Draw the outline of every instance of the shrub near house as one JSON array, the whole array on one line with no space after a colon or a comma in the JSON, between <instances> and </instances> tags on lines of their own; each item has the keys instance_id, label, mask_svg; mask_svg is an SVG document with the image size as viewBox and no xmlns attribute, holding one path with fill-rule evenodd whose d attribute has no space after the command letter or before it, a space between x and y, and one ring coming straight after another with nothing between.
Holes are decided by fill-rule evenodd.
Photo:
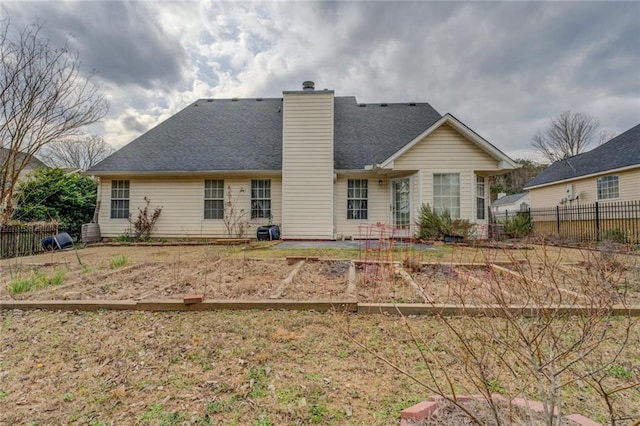
<instances>
[{"instance_id":1,"label":"shrub near house","mask_svg":"<svg viewBox=\"0 0 640 426\"><path fill-rule=\"evenodd\" d=\"M55 221L59 222L59 230L67 232L75 238L80 236L82 224L90 222L94 213L96 200L96 184L91 178L74 173L67 173L64 169L56 168L52 169L39 169L34 172L30 180L20 183L17 188L15 197L16 201L16 208L12 219L27 222L41 221L48 222Z\"/></svg>"}]
</instances>

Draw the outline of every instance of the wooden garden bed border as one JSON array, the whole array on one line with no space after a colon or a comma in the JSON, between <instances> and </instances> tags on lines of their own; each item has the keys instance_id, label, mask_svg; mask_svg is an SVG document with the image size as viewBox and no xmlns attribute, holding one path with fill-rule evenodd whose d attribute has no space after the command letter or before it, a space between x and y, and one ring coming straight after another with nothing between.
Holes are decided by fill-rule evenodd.
<instances>
[{"instance_id":1,"label":"wooden garden bed border","mask_svg":"<svg viewBox=\"0 0 640 426\"><path fill-rule=\"evenodd\" d=\"M21 300L0 301L0 310L55 310L74 311L122 310L153 311L194 311L217 310L312 310L322 312L332 311L371 314L413 315L478 316L483 315L497 317L503 315L503 309L497 306L466 306L447 304L432 304L410 303L405 304L383 303L359 303L353 300L320 300L310 301L288 300L206 300L194 303L187 298L183 299L150 299L138 301L128 300L123 301L113 300L49 300L45 301ZM542 310L552 310L560 314L571 315L577 314L587 308L561 305L555 307L535 308L528 306L511 305L508 309L510 313L529 318ZM615 316L620 315L640 317L640 306L625 307L620 305L612 307L610 313Z\"/></svg>"}]
</instances>

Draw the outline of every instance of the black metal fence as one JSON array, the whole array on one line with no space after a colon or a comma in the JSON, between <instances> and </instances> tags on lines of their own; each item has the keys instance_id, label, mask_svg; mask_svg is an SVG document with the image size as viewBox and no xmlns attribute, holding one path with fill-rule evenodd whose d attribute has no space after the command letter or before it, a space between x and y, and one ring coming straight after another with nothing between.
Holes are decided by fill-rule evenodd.
<instances>
[{"instance_id":1,"label":"black metal fence","mask_svg":"<svg viewBox=\"0 0 640 426\"><path fill-rule=\"evenodd\" d=\"M530 224L530 228L534 235L547 236L553 236L567 241L584 242L596 242L604 240L610 240L622 243L640 243L640 201L629 201L627 202L604 203L565 205L548 208L535 208L524 211L509 211L491 214L491 220L493 231L492 238L497 238L501 232L523 222L522 218L527 218Z\"/></svg>"},{"instance_id":2,"label":"black metal fence","mask_svg":"<svg viewBox=\"0 0 640 426\"><path fill-rule=\"evenodd\" d=\"M22 224L20 225L6 225L0 226L0 258L8 258L32 255L43 251L41 240L47 237L53 236L58 233L58 224Z\"/></svg>"}]
</instances>

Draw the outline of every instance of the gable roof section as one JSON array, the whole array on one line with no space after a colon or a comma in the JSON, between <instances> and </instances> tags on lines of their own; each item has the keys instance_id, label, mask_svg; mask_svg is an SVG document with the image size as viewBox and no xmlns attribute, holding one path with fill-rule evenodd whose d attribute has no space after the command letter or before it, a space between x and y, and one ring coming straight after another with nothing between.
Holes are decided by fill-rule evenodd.
<instances>
[{"instance_id":1,"label":"gable roof section","mask_svg":"<svg viewBox=\"0 0 640 426\"><path fill-rule=\"evenodd\" d=\"M282 161L282 100L278 98L258 99L200 99L137 138L113 154L89 169L88 173L107 172L179 172L247 170L280 170Z\"/></svg>"},{"instance_id":2,"label":"gable roof section","mask_svg":"<svg viewBox=\"0 0 640 426\"><path fill-rule=\"evenodd\" d=\"M500 150L473 131L451 114L447 113L425 130L419 134L408 143L383 161L379 167L386 168L392 164L395 160L437 129L445 124L449 125L462 134L468 139L501 163L500 169L509 169L516 168L516 163Z\"/></svg>"},{"instance_id":3,"label":"gable roof section","mask_svg":"<svg viewBox=\"0 0 640 426\"><path fill-rule=\"evenodd\" d=\"M524 189L528 189L595 174L599 174L636 166L640 166L640 123L634 127L607 142L592 150L554 163L525 185Z\"/></svg>"},{"instance_id":4,"label":"gable roof section","mask_svg":"<svg viewBox=\"0 0 640 426\"><path fill-rule=\"evenodd\" d=\"M335 121L334 148L335 168L344 170L353 169L362 169L366 166L380 163L395 153L440 119L441 115L428 103L357 104L355 97L335 97Z\"/></svg>"},{"instance_id":5,"label":"gable roof section","mask_svg":"<svg viewBox=\"0 0 640 426\"><path fill-rule=\"evenodd\" d=\"M281 98L252 99L200 99L137 138L87 171L91 174L208 172L215 171L278 171L282 169L282 146L283 118ZM497 149L448 114L444 118L427 103L358 104L355 97L334 97L334 168L341 170L357 170L383 162L422 138L426 132L445 122L451 123L475 142L498 158L510 160Z\"/></svg>"},{"instance_id":6,"label":"gable roof section","mask_svg":"<svg viewBox=\"0 0 640 426\"><path fill-rule=\"evenodd\" d=\"M527 192L523 192L515 194L507 195L506 195L498 199L491 204L495 207L503 205L512 204L516 202L527 195Z\"/></svg>"}]
</instances>

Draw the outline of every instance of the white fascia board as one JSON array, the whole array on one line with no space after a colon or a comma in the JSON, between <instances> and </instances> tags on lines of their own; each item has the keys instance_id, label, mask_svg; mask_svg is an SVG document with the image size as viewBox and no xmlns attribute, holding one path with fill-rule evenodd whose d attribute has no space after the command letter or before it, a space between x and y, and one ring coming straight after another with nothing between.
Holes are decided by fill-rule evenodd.
<instances>
[{"instance_id":1,"label":"white fascia board","mask_svg":"<svg viewBox=\"0 0 640 426\"><path fill-rule=\"evenodd\" d=\"M368 169L364 168L366 169L336 169L335 168L334 173L338 175L343 175L347 174L352 175L369 175L374 174L376 173L376 169Z\"/></svg>"},{"instance_id":2,"label":"white fascia board","mask_svg":"<svg viewBox=\"0 0 640 426\"><path fill-rule=\"evenodd\" d=\"M607 170L589 174L577 176L561 180L554 181L546 183L533 186L527 186L523 187L523 190L528 190L542 188L542 187L560 184L572 182L578 180L586 179L620 172L630 170L637 168L640 168L640 164L636 164L620 168Z\"/></svg>"},{"instance_id":3,"label":"white fascia board","mask_svg":"<svg viewBox=\"0 0 640 426\"><path fill-rule=\"evenodd\" d=\"M393 161L405 153L424 138L432 133L445 123L450 125L466 137L483 150L499 161L499 167L502 169L513 169L517 168L516 163L504 153L473 131L448 112L443 117L419 135L390 157L381 163L380 167L385 168L392 167Z\"/></svg>"}]
</instances>

